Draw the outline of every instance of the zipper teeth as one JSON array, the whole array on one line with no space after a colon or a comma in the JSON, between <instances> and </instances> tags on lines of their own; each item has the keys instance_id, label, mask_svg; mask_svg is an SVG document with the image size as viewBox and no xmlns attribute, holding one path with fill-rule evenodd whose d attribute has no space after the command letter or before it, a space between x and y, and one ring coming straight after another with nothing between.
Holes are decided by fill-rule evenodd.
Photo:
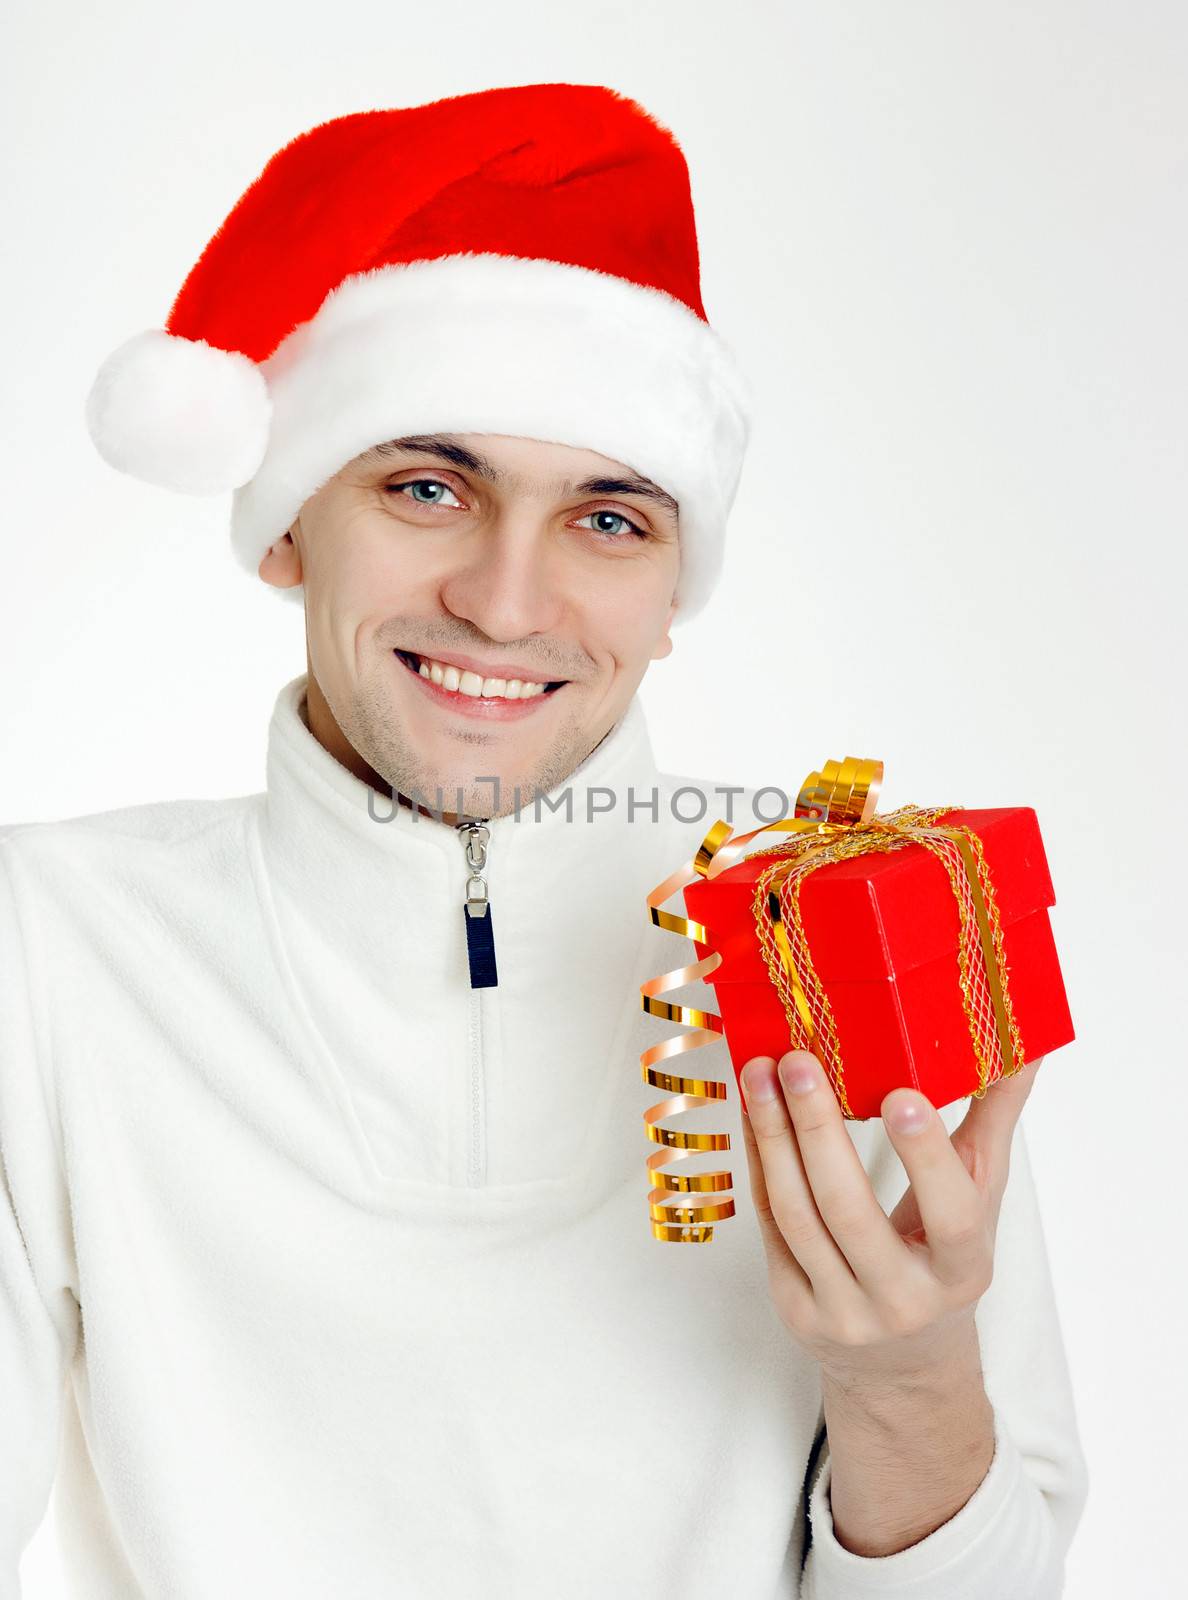
<instances>
[{"instance_id":1,"label":"zipper teeth","mask_svg":"<svg viewBox=\"0 0 1188 1600\"><path fill-rule=\"evenodd\" d=\"M485 1143L484 1112L484 1099L487 1092L487 1077L484 1058L484 1028L482 1024L482 989L475 989L474 994L474 1073L471 1082L471 1136L474 1153L471 1164L471 1185L477 1189L487 1175L487 1147Z\"/></svg>"},{"instance_id":2,"label":"zipper teeth","mask_svg":"<svg viewBox=\"0 0 1188 1600\"><path fill-rule=\"evenodd\" d=\"M483 1039L482 1016L482 990L474 990L472 994L470 1025L471 1055L471 1138L468 1182L471 1187L478 1187L483 1179L484 1165L482 1147L482 1047Z\"/></svg>"},{"instance_id":3,"label":"zipper teeth","mask_svg":"<svg viewBox=\"0 0 1188 1600\"><path fill-rule=\"evenodd\" d=\"M484 1083L483 1060L482 989L472 989L469 1019L470 1131L467 1171L467 1186L479 1187L486 1172L482 1141L482 1099ZM468 890L470 877L479 876L485 885L490 840L489 835L484 850L482 867L476 870L470 862L470 845L475 827L486 827L486 819L459 824L459 836L463 838Z\"/></svg>"}]
</instances>

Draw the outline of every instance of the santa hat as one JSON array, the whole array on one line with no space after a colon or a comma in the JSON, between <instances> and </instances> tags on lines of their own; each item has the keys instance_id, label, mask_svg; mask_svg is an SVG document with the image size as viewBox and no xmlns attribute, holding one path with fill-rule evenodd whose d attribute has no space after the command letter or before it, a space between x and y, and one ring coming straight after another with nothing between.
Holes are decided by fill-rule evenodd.
<instances>
[{"instance_id":1,"label":"santa hat","mask_svg":"<svg viewBox=\"0 0 1188 1600\"><path fill-rule=\"evenodd\" d=\"M233 493L230 531L236 558L253 575L270 546L290 528L305 500L355 456L386 439L444 431L524 436L596 451L653 480L679 502L678 619L700 610L719 574L727 513L733 503L750 429L750 389L731 352L708 322L700 294L698 248L687 166L674 137L635 102L604 86L551 83L490 89L417 106L344 115L299 135L272 157L206 246L173 304L164 326L135 334L103 362L86 403L87 426L108 464L141 480L192 494Z\"/></svg>"}]
</instances>

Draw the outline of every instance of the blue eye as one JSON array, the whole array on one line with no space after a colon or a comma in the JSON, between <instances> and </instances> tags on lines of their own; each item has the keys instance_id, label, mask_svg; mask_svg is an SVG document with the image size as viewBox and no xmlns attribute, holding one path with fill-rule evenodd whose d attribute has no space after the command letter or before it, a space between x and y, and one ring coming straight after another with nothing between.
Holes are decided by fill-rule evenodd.
<instances>
[{"instance_id":1,"label":"blue eye","mask_svg":"<svg viewBox=\"0 0 1188 1600\"><path fill-rule=\"evenodd\" d=\"M417 504L427 506L442 506L448 504L442 497L445 493L452 497L450 508L464 509L452 488L443 481L430 478L421 478L384 486L388 495L406 498ZM622 543L628 537L643 541L653 538L652 534L621 513L605 508L585 514L578 524L589 518L599 519L590 530L607 543Z\"/></svg>"},{"instance_id":2,"label":"blue eye","mask_svg":"<svg viewBox=\"0 0 1188 1600\"><path fill-rule=\"evenodd\" d=\"M601 509L584 515L588 517L607 520L622 525L631 531L634 537L645 539L651 537L649 533L622 514L608 509ZM604 526L595 526L592 530L613 542L620 542L623 536L620 531Z\"/></svg>"},{"instance_id":3,"label":"blue eye","mask_svg":"<svg viewBox=\"0 0 1188 1600\"><path fill-rule=\"evenodd\" d=\"M409 480L399 484L385 486L387 492L409 499L418 504L429 505L439 505L443 503L440 498L422 498L418 495L406 495L402 491L424 489L439 490L454 496L454 504L460 507L461 503L450 487L442 481L428 478Z\"/></svg>"}]
</instances>

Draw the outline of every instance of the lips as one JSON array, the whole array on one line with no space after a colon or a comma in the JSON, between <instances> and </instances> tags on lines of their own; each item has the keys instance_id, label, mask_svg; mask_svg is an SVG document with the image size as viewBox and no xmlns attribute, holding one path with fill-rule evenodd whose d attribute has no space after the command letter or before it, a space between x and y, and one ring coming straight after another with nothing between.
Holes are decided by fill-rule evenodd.
<instances>
[{"instance_id":1,"label":"lips","mask_svg":"<svg viewBox=\"0 0 1188 1600\"><path fill-rule=\"evenodd\" d=\"M393 650L393 656L415 681L414 694L423 694L451 717L460 717L486 727L513 723L541 714L544 705L560 689L566 686L566 681L552 683L543 690L522 698L509 698L494 694L467 693L458 688L447 688L420 669L421 658L412 652ZM473 681L468 687L475 688Z\"/></svg>"},{"instance_id":2,"label":"lips","mask_svg":"<svg viewBox=\"0 0 1188 1600\"><path fill-rule=\"evenodd\" d=\"M522 699L540 698L564 686L568 680L543 680L534 677L527 669L505 666L488 666L468 658L431 657L396 648L393 653L415 674L449 693L473 700L502 701L513 704ZM492 685L485 696L481 691L483 684ZM446 684L441 683L444 671Z\"/></svg>"}]
</instances>

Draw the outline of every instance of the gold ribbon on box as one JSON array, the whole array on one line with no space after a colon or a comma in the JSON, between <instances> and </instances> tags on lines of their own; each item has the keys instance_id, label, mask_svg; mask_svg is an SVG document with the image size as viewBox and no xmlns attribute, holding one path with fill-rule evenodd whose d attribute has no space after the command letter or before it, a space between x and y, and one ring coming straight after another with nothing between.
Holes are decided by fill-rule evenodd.
<instances>
[{"instance_id":1,"label":"gold ribbon on box","mask_svg":"<svg viewBox=\"0 0 1188 1600\"><path fill-rule=\"evenodd\" d=\"M958 978L980 1080L974 1097L982 1098L991 1083L1024 1067L1024 1049L1011 1004L997 901L980 840L971 828L944 824L940 819L959 808L906 806L880 816L875 810L883 773L883 762L849 757L810 774L800 789L793 814L736 837L728 823L716 821L693 856L645 897L652 924L709 946L712 932L704 925L662 909L664 901L699 877L710 880L737 863L742 846L765 832L785 832L792 837L753 854L773 857L756 881L752 905L757 934L769 974L785 1007L792 1049L813 1050L826 1070L844 1116L853 1120L832 1011L813 964L800 913L800 891L806 877L820 866L866 854L921 845L937 857L945 868L959 913ZM735 1214L734 1198L683 1201L672 1196L721 1196L733 1186L729 1169L685 1173L665 1170L700 1152L730 1149L729 1133L671 1129L659 1120L727 1098L727 1082L659 1070L655 1064L709 1043L724 1031L718 1014L663 1001L657 997L708 976L722 963L720 953L713 951L700 961L658 975L640 985L643 1011L693 1028L692 1032L671 1036L640 1054L642 1080L670 1096L643 1112L647 1137L661 1148L648 1157L650 1215L654 1237L664 1242L710 1242L714 1223Z\"/></svg>"}]
</instances>

